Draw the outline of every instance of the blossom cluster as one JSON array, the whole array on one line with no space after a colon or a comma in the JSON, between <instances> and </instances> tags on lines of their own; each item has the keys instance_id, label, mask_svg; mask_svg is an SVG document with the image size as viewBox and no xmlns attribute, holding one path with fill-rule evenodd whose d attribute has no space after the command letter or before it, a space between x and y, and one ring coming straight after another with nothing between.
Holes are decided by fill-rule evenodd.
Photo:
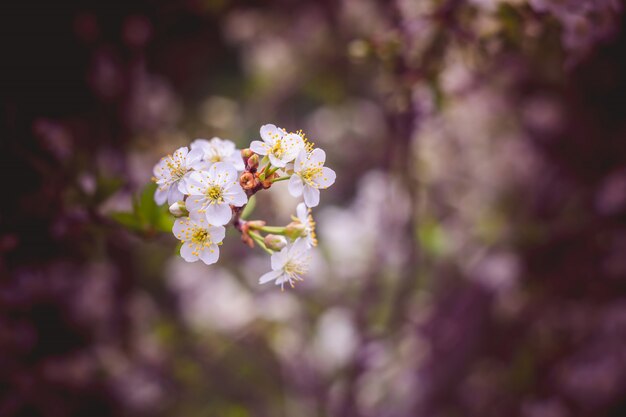
<instances>
[{"instance_id":1,"label":"blossom cluster","mask_svg":"<svg viewBox=\"0 0 626 417\"><path fill-rule=\"evenodd\" d=\"M307 272L310 258L309 250L317 244L311 208L320 204L320 190L330 187L335 181L336 173L325 165L326 155L323 150L314 146L301 131L293 133L269 123L260 127L260 140L251 141L249 148L238 150L232 141L215 137L209 140L196 138L188 147L182 147L159 161L153 169L153 180L157 185L154 197L157 204L169 204L170 212L177 218L173 227L174 236L181 241L180 256L188 262L201 261L208 265L215 263L219 257L219 248L225 236L225 228L230 222L241 234L242 240L251 247L257 245L271 255L271 271L261 276L259 280L261 284L273 281L283 289L286 282L292 287ZM259 191L269 189L276 181L288 181L288 192L295 197L302 197L303 202L299 203L291 222L285 226L267 226L265 220L243 220L242 213L250 198Z\"/></svg>"}]
</instances>

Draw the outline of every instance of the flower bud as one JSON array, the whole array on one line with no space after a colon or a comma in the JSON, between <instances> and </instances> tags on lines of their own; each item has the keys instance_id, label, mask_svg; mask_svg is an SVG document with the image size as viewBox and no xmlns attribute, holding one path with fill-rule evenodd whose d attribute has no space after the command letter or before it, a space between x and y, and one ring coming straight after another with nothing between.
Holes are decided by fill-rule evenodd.
<instances>
[{"instance_id":1,"label":"flower bud","mask_svg":"<svg viewBox=\"0 0 626 417\"><path fill-rule=\"evenodd\" d=\"M294 241L298 238L306 236L306 226L299 221L293 221L286 226L285 231L285 235Z\"/></svg>"},{"instance_id":2,"label":"flower bud","mask_svg":"<svg viewBox=\"0 0 626 417\"><path fill-rule=\"evenodd\" d=\"M278 178L278 174L274 173L269 176L267 176L262 182L261 180L261 185L264 189L268 189L272 186L273 182L274 179Z\"/></svg>"},{"instance_id":3,"label":"flower bud","mask_svg":"<svg viewBox=\"0 0 626 417\"><path fill-rule=\"evenodd\" d=\"M246 222L246 226L251 229L259 229L265 226L266 224L266 222L262 220L252 220Z\"/></svg>"},{"instance_id":4,"label":"flower bud","mask_svg":"<svg viewBox=\"0 0 626 417\"><path fill-rule=\"evenodd\" d=\"M241 150L241 156L246 159L251 157L254 153L251 149L247 148L245 148Z\"/></svg>"},{"instance_id":5,"label":"flower bud","mask_svg":"<svg viewBox=\"0 0 626 417\"><path fill-rule=\"evenodd\" d=\"M264 238L264 242L267 248L274 251L279 251L284 248L287 244L287 241L284 236L269 234Z\"/></svg>"},{"instance_id":6,"label":"flower bud","mask_svg":"<svg viewBox=\"0 0 626 417\"><path fill-rule=\"evenodd\" d=\"M255 176L254 174L247 172L245 172L241 175L240 180L240 184L244 190L251 190L255 188L258 184L259 180Z\"/></svg>"},{"instance_id":7,"label":"flower bud","mask_svg":"<svg viewBox=\"0 0 626 417\"><path fill-rule=\"evenodd\" d=\"M247 165L250 170L255 170L258 168L259 164L259 155L255 154L253 154L253 155L249 157L247 161Z\"/></svg>"},{"instance_id":8,"label":"flower bud","mask_svg":"<svg viewBox=\"0 0 626 417\"><path fill-rule=\"evenodd\" d=\"M187 209L184 201L179 201L172 204L169 208L169 210L172 215L176 217L183 217L188 215L189 213Z\"/></svg>"}]
</instances>

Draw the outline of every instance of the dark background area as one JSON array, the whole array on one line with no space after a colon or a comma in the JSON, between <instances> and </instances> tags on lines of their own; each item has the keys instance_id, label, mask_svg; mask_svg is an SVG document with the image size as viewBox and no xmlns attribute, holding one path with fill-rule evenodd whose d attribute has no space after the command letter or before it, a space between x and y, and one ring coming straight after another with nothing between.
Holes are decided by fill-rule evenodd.
<instances>
[{"instance_id":1,"label":"dark background area","mask_svg":"<svg viewBox=\"0 0 626 417\"><path fill-rule=\"evenodd\" d=\"M0 209L0 416L425 416L622 417L626 412L626 32L620 2L604 1L262 1L17 2L0 8L0 177L3 181ZM218 265L186 264L176 256L176 239L158 226L157 211L135 223L121 222L119 212L141 217L151 209L150 175L158 158L198 137L224 136L245 147L265 122L305 130L326 153L339 178L315 211L320 243L311 271L303 285L285 293L256 284L269 263L261 251L250 251L230 231ZM259 218L287 219L294 206L277 188L274 196L259 199Z\"/></svg>"}]
</instances>

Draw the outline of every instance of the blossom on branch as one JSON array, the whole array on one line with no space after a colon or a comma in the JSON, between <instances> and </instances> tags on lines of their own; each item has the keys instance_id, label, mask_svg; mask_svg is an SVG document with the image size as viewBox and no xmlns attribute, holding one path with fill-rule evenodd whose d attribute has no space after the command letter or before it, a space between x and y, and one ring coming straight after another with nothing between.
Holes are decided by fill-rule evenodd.
<instances>
[{"instance_id":1,"label":"blossom on branch","mask_svg":"<svg viewBox=\"0 0 626 417\"><path fill-rule=\"evenodd\" d=\"M296 158L294 166L294 173L289 182L289 191L292 196L297 197L304 194L304 201L307 207L314 207L319 204L320 196L320 189L326 189L334 183L336 178L336 173L331 169L324 166L326 155L322 149L316 148L309 154L305 150L301 150Z\"/></svg>"},{"instance_id":2,"label":"blossom on branch","mask_svg":"<svg viewBox=\"0 0 626 417\"><path fill-rule=\"evenodd\" d=\"M260 135L263 141L256 140L251 142L250 149L254 152L260 155L268 156L269 160L273 166L283 168L290 162L294 160L300 151L305 145L301 136L295 133L288 133L272 124L266 124L261 127L260 131Z\"/></svg>"},{"instance_id":3,"label":"blossom on branch","mask_svg":"<svg viewBox=\"0 0 626 417\"><path fill-rule=\"evenodd\" d=\"M198 149L190 152L187 147L181 147L172 154L161 159L155 166L153 170L154 175L153 180L157 185L154 197L156 203L160 205L166 202L171 205L183 199L186 192L184 179L202 158L202 151Z\"/></svg>"},{"instance_id":4,"label":"blossom on branch","mask_svg":"<svg viewBox=\"0 0 626 417\"><path fill-rule=\"evenodd\" d=\"M294 243L271 255L271 271L261 276L259 280L260 285L268 282L273 281L283 289L286 282L293 288L296 281L302 281L302 275L308 271L310 259L309 248L307 242L303 239L297 239Z\"/></svg>"},{"instance_id":5,"label":"blossom on branch","mask_svg":"<svg viewBox=\"0 0 626 417\"><path fill-rule=\"evenodd\" d=\"M187 217L177 219L174 224L173 228L173 232L177 239L181 240L182 244L180 251L181 257L188 262L194 262L200 259L203 262L208 265L215 263L219 257L219 246L226 235L224 226L215 226L208 224L204 219L194 220Z\"/></svg>"},{"instance_id":6,"label":"blossom on branch","mask_svg":"<svg viewBox=\"0 0 626 417\"><path fill-rule=\"evenodd\" d=\"M202 150L203 155L199 164L195 168L199 170L206 170L213 164L219 162L229 162L239 171L243 171L244 167L243 159L241 157L240 152L232 141L223 139L214 136L211 140L201 139L197 139L192 142L190 146L191 150L198 149Z\"/></svg>"},{"instance_id":7,"label":"blossom on branch","mask_svg":"<svg viewBox=\"0 0 626 417\"><path fill-rule=\"evenodd\" d=\"M237 171L233 165L225 162L216 162L206 171L197 171L190 174L185 181L189 196L186 202L186 207L190 214L190 217L196 220L204 219L208 222L215 225L226 225L232 217L231 205L235 207L240 207L247 203L247 197L239 182Z\"/></svg>"}]
</instances>

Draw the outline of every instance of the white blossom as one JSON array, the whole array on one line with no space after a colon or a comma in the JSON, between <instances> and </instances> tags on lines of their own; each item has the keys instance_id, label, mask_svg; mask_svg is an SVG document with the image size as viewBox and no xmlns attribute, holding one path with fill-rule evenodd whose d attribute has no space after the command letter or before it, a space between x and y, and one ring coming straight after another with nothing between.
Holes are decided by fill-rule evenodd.
<instances>
[{"instance_id":1,"label":"white blossom","mask_svg":"<svg viewBox=\"0 0 626 417\"><path fill-rule=\"evenodd\" d=\"M305 226L305 235L303 238L307 243L309 247L313 247L317 246L317 242L315 230L315 223L309 209L304 203L299 203L296 209L296 219Z\"/></svg>"},{"instance_id":2,"label":"white blossom","mask_svg":"<svg viewBox=\"0 0 626 417\"><path fill-rule=\"evenodd\" d=\"M175 151L173 155L169 155L161 159L153 168L154 180L158 186L154 196L156 203L160 205L166 202L171 205L183 199L187 192L184 180L203 156L201 149L189 151L187 147L181 147Z\"/></svg>"},{"instance_id":3,"label":"white blossom","mask_svg":"<svg viewBox=\"0 0 626 417\"><path fill-rule=\"evenodd\" d=\"M281 285L281 289L284 289L284 284L288 282L291 287L294 287L294 282L303 280L301 276L308 271L310 259L308 243L303 239L297 239L293 244L289 245L280 251L271 255L271 265L272 271L260 276L259 283L263 284L274 280L276 285Z\"/></svg>"},{"instance_id":4,"label":"white blossom","mask_svg":"<svg viewBox=\"0 0 626 417\"><path fill-rule=\"evenodd\" d=\"M217 162L228 162L233 164L238 171L244 170L244 164L240 152L232 141L226 139L222 139L214 136L211 140L201 139L197 139L192 142L190 146L192 150L196 149L200 149L204 152L200 162L197 166L193 167L198 170L206 170L213 164Z\"/></svg>"},{"instance_id":5,"label":"white blossom","mask_svg":"<svg viewBox=\"0 0 626 417\"><path fill-rule=\"evenodd\" d=\"M272 165L276 167L284 168L286 164L294 160L300 151L305 146L303 138L299 135L295 133L288 133L272 124L265 124L260 129L260 135L263 141L252 141L249 148L254 152L260 155L267 155Z\"/></svg>"},{"instance_id":6,"label":"white blossom","mask_svg":"<svg viewBox=\"0 0 626 417\"><path fill-rule=\"evenodd\" d=\"M232 164L225 162L216 162L206 171L197 171L190 174L185 181L189 196L186 201L186 206L191 218L197 221L204 219L209 223L215 225L224 225L228 223L232 216L231 206L240 207L247 203L247 196L239 183L238 172Z\"/></svg>"},{"instance_id":7,"label":"white blossom","mask_svg":"<svg viewBox=\"0 0 626 417\"><path fill-rule=\"evenodd\" d=\"M196 262L199 258L203 262L208 265L215 263L219 257L219 246L226 235L224 226L214 226L207 223L205 219L195 220L187 217L177 219L174 224L173 228L173 232L177 239L181 240L182 244L180 251L181 257L188 262Z\"/></svg>"},{"instance_id":8,"label":"white blossom","mask_svg":"<svg viewBox=\"0 0 626 417\"><path fill-rule=\"evenodd\" d=\"M288 188L291 195L295 197L303 195L306 206L310 207L314 207L319 204L320 194L320 189L326 189L334 183L336 178L336 174L332 169L323 166L325 162L326 154L322 149L316 148L311 153L307 153L304 149L300 151L296 158L294 166L294 172L289 181Z\"/></svg>"}]
</instances>

